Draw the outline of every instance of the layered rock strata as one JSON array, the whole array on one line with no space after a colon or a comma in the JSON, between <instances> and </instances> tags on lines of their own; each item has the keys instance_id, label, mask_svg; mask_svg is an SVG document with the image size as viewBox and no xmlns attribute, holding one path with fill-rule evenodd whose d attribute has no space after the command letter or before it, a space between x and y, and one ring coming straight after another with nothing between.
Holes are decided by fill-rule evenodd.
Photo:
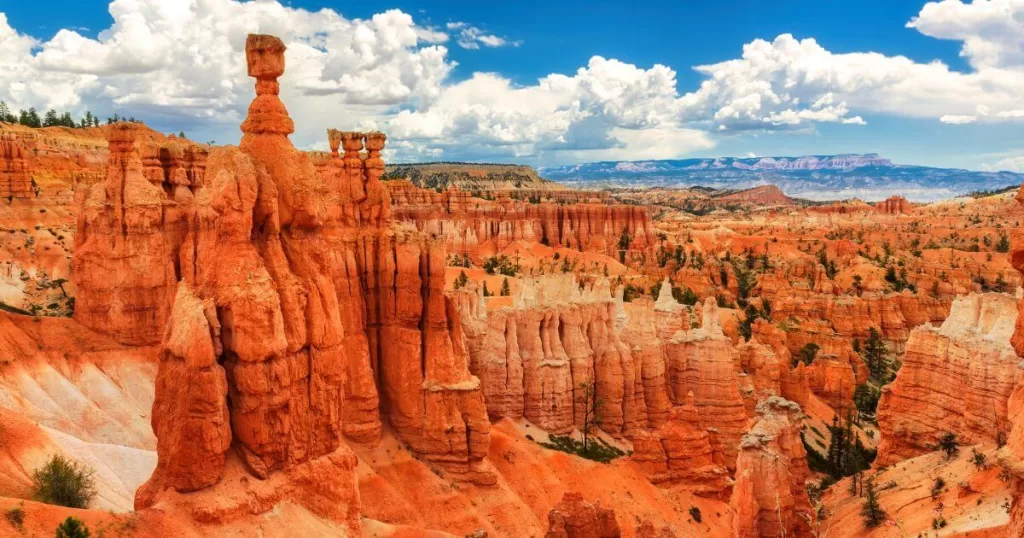
<instances>
[{"instance_id":1,"label":"layered rock strata","mask_svg":"<svg viewBox=\"0 0 1024 538\"><path fill-rule=\"evenodd\" d=\"M444 245L391 225L386 192L380 183L384 134L329 134L335 150L344 140L345 158L338 155L318 172L311 158L291 145L292 122L278 96L278 78L284 71L284 44L271 36L250 36L246 46L249 74L258 80L239 148L217 148L202 160L201 175L180 167L148 179L136 139L139 127L122 123L109 130L111 156L106 180L92 188L83 204L81 246L75 253L82 322L128 342L163 341L153 421L158 438L159 468L137 497L138 507L150 506L164 489L191 491L214 485L222 475L227 447L234 446L250 473L262 479L344 449L343 438L372 444L380 438L382 416L414 453L460 478L489 484L495 478L481 467L489 442L489 426L479 380L471 374L460 321L444 291ZM357 155L364 142L368 152L364 160Z\"/></svg>"},{"instance_id":2,"label":"layered rock strata","mask_svg":"<svg viewBox=\"0 0 1024 538\"><path fill-rule=\"evenodd\" d=\"M394 203L395 220L410 222L423 232L443 237L449 251L468 255L479 263L485 257L500 252L517 241L603 253L618 259L621 240L627 235L629 240L628 251L638 254L651 251L656 243L655 232L645 208L638 206L595 203L585 200L574 203L558 203L550 201L531 203L513 199L506 193L499 193L494 201L471 197L468 191L449 190L439 193L393 182L387 183Z\"/></svg>"},{"instance_id":3,"label":"layered rock strata","mask_svg":"<svg viewBox=\"0 0 1024 538\"><path fill-rule=\"evenodd\" d=\"M1009 431L1008 402L1016 384L1022 378L1019 360L1009 342L1017 319L1016 300L1003 294L977 294L956 298L949 317L939 328L927 325L916 328L911 334L896 380L884 388L877 414L881 437L877 461L884 466L934 450L939 437L948 432L955 433L963 445L1004 441Z\"/></svg>"},{"instance_id":4,"label":"layered rock strata","mask_svg":"<svg viewBox=\"0 0 1024 538\"><path fill-rule=\"evenodd\" d=\"M733 536L737 538L771 538L789 536L812 536L814 514L804 485L810 474L800 433L803 412L798 405L778 397L771 397L757 405L759 419L742 438L730 506L734 510L733 523Z\"/></svg>"},{"instance_id":5,"label":"layered rock strata","mask_svg":"<svg viewBox=\"0 0 1024 538\"><path fill-rule=\"evenodd\" d=\"M575 492L566 492L559 504L549 511L548 517L549 528L544 538L620 538L621 532L613 511L609 509L602 509L599 502L592 504L584 500L583 495Z\"/></svg>"}]
</instances>

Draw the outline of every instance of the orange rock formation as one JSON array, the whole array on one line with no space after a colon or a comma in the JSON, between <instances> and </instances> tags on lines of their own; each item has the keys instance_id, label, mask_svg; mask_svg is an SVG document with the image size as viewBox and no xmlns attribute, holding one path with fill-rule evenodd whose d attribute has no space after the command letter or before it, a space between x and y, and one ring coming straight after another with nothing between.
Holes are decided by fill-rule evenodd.
<instances>
[{"instance_id":1,"label":"orange rock formation","mask_svg":"<svg viewBox=\"0 0 1024 538\"><path fill-rule=\"evenodd\" d=\"M593 504L586 502L580 493L570 492L565 494L561 502L549 512L549 529L544 538L619 538L621 533L613 511L601 508L599 503Z\"/></svg>"},{"instance_id":2,"label":"orange rock formation","mask_svg":"<svg viewBox=\"0 0 1024 538\"><path fill-rule=\"evenodd\" d=\"M877 463L887 465L932 451L940 437L947 432L955 432L963 444L992 443L1005 440L1010 428L1007 409L1009 398L1021 375L1017 356L1010 345L1010 337L1017 319L1015 299L1001 294L980 294L956 298L949 317L939 329L926 325L914 329L908 341L901 368L894 382L884 387L877 414L881 437Z\"/></svg>"},{"instance_id":3,"label":"orange rock formation","mask_svg":"<svg viewBox=\"0 0 1024 538\"><path fill-rule=\"evenodd\" d=\"M262 479L279 469L298 481L316 466L332 465L341 472L355 464L341 438L373 444L381 435L381 416L418 455L465 479L486 483L494 477L480 466L487 451L489 426L478 379L471 375L461 325L444 293L444 250L441 244L391 228L387 194L381 184L383 134L329 133L334 150L344 140L345 158L335 155L319 173L309 155L294 149L287 137L294 128L278 95L278 78L284 71L284 44L271 36L250 36L246 46L249 74L258 80L240 148L216 148L198 167L173 166L153 179L170 181L150 181L136 142L138 127L124 123L109 130L110 150L107 179L91 188L84 201L75 264L80 306L75 319L130 344L163 342L152 426L158 437L159 467L137 496L138 507L150 506L166 488L186 492L215 485L223 473L227 448L233 445L250 473ZM330 496L343 504L357 503L355 491ZM357 156L364 139L368 152L365 160Z\"/></svg>"},{"instance_id":4,"label":"orange rock formation","mask_svg":"<svg viewBox=\"0 0 1024 538\"><path fill-rule=\"evenodd\" d=\"M782 398L772 397L758 404L757 411L761 417L742 439L736 473L736 482L730 503L734 511L733 529L735 538L762 538L792 536L811 536L814 516L805 488L805 482L810 473L807 466L805 449L800 438L800 427L802 412L799 406Z\"/></svg>"},{"instance_id":5,"label":"orange rock formation","mask_svg":"<svg viewBox=\"0 0 1024 538\"><path fill-rule=\"evenodd\" d=\"M534 204L512 199L508 194L499 192L494 201L473 198L465 191L449 190L439 193L426 189L419 189L406 182L392 181L387 184L393 201L395 220L411 222L421 231L444 237L448 251L469 255L478 261L484 257L500 252L517 240L602 253L617 258L623 233L630 237L629 251L638 255L650 251L656 242L654 231L645 208L640 206L593 203L585 199L578 203L551 203L546 201Z\"/></svg>"}]
</instances>

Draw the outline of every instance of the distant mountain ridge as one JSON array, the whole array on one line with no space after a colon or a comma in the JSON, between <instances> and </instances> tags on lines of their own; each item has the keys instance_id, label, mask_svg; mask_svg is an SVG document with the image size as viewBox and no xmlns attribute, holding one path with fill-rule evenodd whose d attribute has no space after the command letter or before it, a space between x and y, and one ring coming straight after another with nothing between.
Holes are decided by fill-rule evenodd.
<instances>
[{"instance_id":1,"label":"distant mountain ridge","mask_svg":"<svg viewBox=\"0 0 1024 538\"><path fill-rule=\"evenodd\" d=\"M787 195L819 200L858 198L875 201L894 195L902 195L914 201L929 201L963 195L974 191L996 189L1024 182L1024 174L1009 172L987 172L897 164L875 153L785 157L765 157L743 158L726 157L673 160L609 161L539 168L538 172L546 178L580 188L657 186L662 187L682 187L701 186L730 189L745 189L772 184L781 188Z\"/></svg>"}]
</instances>

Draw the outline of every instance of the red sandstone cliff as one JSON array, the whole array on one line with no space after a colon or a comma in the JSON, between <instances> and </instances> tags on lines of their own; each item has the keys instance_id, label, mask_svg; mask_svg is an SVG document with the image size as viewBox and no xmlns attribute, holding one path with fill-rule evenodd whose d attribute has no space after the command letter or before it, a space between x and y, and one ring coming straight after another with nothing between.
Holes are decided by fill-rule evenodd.
<instances>
[{"instance_id":1,"label":"red sandstone cliff","mask_svg":"<svg viewBox=\"0 0 1024 538\"><path fill-rule=\"evenodd\" d=\"M623 232L631 238L629 250L636 253L651 252L656 242L654 230L645 207L640 206L582 202L568 204L547 202L527 203L511 199L507 193L500 193L494 201L471 197L467 191L447 190L440 193L426 189L419 189L405 182L392 181L387 184L393 203L394 219L412 223L421 231L443 237L448 251L467 254L476 260L493 255L519 240L586 251L600 252L617 259Z\"/></svg>"},{"instance_id":2,"label":"red sandstone cliff","mask_svg":"<svg viewBox=\"0 0 1024 538\"><path fill-rule=\"evenodd\" d=\"M461 325L444 292L444 246L390 227L386 192L381 185L383 134L366 134L367 158L355 159L365 137L351 134L346 138L346 159L335 159L319 174L307 154L295 150L287 138L294 128L278 96L277 78L284 72L283 44L270 36L251 36L247 44L248 72L257 79L257 96L251 106L240 147L212 151L201 175L176 167L163 176L170 188L148 177L136 143L138 126L123 123L109 130L111 153L106 180L93 187L84 199L76 261L81 322L131 344L163 341L153 422L158 439L159 465L136 499L140 507L151 505L164 489L189 491L214 485L223 473L225 452L232 443L252 474L264 479L276 470L287 470L291 479L302 480L316 458L346 449L341 438L371 443L380 438L380 406L384 417L415 453L466 479L487 482L494 478L479 467L487 451L489 425L478 380L470 374ZM342 471L353 461L344 454L330 457ZM339 492L330 498L351 503L355 492Z\"/></svg>"},{"instance_id":3,"label":"red sandstone cliff","mask_svg":"<svg viewBox=\"0 0 1024 538\"><path fill-rule=\"evenodd\" d=\"M887 465L934 450L939 437L946 432L955 432L963 444L995 443L999 437L1005 438L1010 428L1007 407L1010 395L1021 376L1017 356L1010 345L1010 339L1017 316L1015 300L1001 293L960 297L955 300L949 317L940 328L921 326L912 332L902 359L903 364L894 382L884 388L877 415L881 435L877 463Z\"/></svg>"}]
</instances>

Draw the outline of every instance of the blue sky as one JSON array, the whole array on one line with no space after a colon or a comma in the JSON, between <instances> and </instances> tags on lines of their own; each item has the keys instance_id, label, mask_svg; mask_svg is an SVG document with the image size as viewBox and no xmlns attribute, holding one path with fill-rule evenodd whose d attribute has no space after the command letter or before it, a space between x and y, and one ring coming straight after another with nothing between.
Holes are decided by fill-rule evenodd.
<instances>
[{"instance_id":1,"label":"blue sky","mask_svg":"<svg viewBox=\"0 0 1024 538\"><path fill-rule=\"evenodd\" d=\"M352 34L362 21L396 8L412 21L370 25L378 40L362 49L350 43L317 46L326 52L309 73L285 99L297 121L318 124L292 137L300 147L322 147L320 119L327 114L350 127L378 127L392 134L394 160L461 159L556 164L588 160L731 155L778 155L878 152L898 162L973 168L1024 168L1024 94L1012 79L1024 79L1024 7L1010 0L945 0L926 12L926 2L900 0L847 2L765 1L701 2L434 2L350 3L297 0L286 2L295 27L303 26L325 7L352 25L336 31ZM23 72L20 79L51 77L62 90L0 93L11 104L133 114L164 131L186 130L189 134L223 143L237 141L237 122L252 94L242 81L227 91L216 85L217 70L206 70L210 79L174 93L156 71L189 73L190 52L175 57L162 51L117 51L112 38L124 24L116 25L108 1L54 1L45 3L7 2L0 8L14 34L34 40L23 62L40 66ZM193 0L194 28L210 23L201 4L218 4L211 18L236 19L229 13L246 11L232 0ZM384 51L387 34L413 28L440 34ZM791 66L744 57L744 47L760 39ZM169 33L152 10L123 8L145 26ZM501 41L464 49L458 38L466 28ZM367 84L386 88L390 79L402 79L405 86L368 98L360 97ZM98 51L52 39L62 30L74 32ZM721 88L698 95L699 88L717 72L729 75ZM290 38L304 42L331 24L314 22ZM224 61L224 73L237 77L229 53L204 59L204 65ZM187 98L216 87L208 106L195 106ZM255 17L245 28L273 28L275 16ZM573 79L554 91L543 83L555 74ZM995 57L966 49L971 42L1002 51ZM346 82L346 68L366 74L359 83ZM674 79L674 92L666 87L666 75L653 66L666 66ZM443 58L424 58L431 47L444 48ZM946 69L935 74L926 66L939 61ZM747 65L733 68L722 63L743 58ZM523 100L546 103L535 110L522 104ZM873 74L892 71L892 75L862 82ZM85 59L97 58L94 77ZM120 0L128 6L157 0ZM202 47L208 36L197 34L195 46ZM906 27L917 16L923 21L919 28ZM237 49L237 39L227 34L224 41ZM1012 22L992 29L999 16ZM594 65L594 56L617 63ZM741 108L760 99L755 111ZM178 114L174 103L190 103ZM750 91L762 81L771 88ZM137 95L119 99L118 91ZM862 62L864 52L878 55ZM766 105L775 96L784 102Z\"/></svg>"}]
</instances>

